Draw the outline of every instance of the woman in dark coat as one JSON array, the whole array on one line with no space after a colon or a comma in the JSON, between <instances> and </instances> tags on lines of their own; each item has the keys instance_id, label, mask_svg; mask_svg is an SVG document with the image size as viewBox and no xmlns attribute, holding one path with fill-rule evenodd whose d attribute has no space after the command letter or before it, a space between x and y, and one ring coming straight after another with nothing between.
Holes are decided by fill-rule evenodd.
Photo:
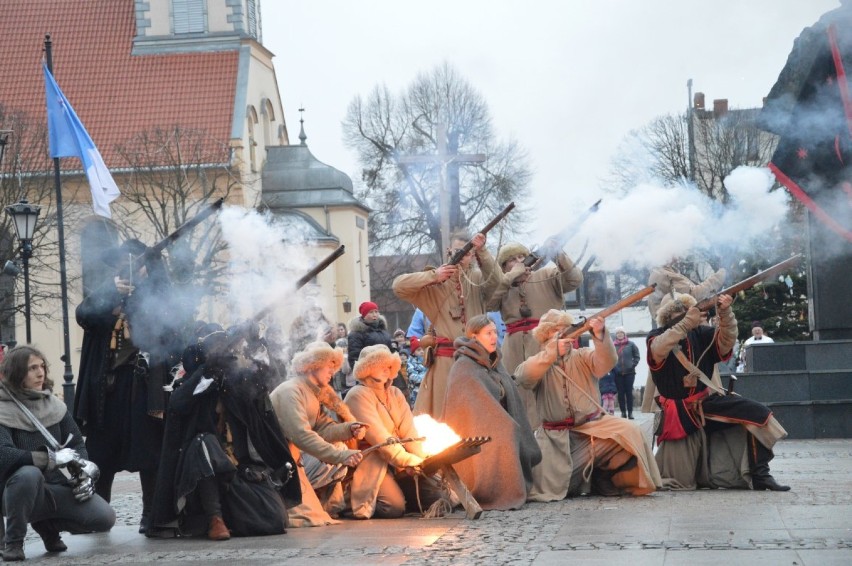
<instances>
[{"instance_id":1,"label":"woman in dark coat","mask_svg":"<svg viewBox=\"0 0 852 566\"><path fill-rule=\"evenodd\" d=\"M496 326L485 314L470 318L465 327L466 336L455 339L455 361L450 370L444 408L444 420L460 437L489 436L493 439L482 447L482 452L453 466L483 509L518 509L525 503L532 481L532 467L541 461L541 453L526 416L526 410L515 383L502 366Z\"/></svg>"},{"instance_id":2,"label":"woman in dark coat","mask_svg":"<svg viewBox=\"0 0 852 566\"><path fill-rule=\"evenodd\" d=\"M623 327L616 327L615 332L616 337L613 342L617 351L618 359L615 366L612 370L617 390L618 402L622 418L633 419L633 390L635 378L636 368L640 361L640 353L637 345L629 339Z\"/></svg>"},{"instance_id":3,"label":"woman in dark coat","mask_svg":"<svg viewBox=\"0 0 852 566\"><path fill-rule=\"evenodd\" d=\"M347 338L348 358L350 368L353 368L359 357L361 350L366 347L381 344L387 346L392 352L396 352L397 348L388 331L386 319L381 315L377 304L369 301L362 303L359 307L360 316L353 318L349 323L349 334Z\"/></svg>"}]
</instances>

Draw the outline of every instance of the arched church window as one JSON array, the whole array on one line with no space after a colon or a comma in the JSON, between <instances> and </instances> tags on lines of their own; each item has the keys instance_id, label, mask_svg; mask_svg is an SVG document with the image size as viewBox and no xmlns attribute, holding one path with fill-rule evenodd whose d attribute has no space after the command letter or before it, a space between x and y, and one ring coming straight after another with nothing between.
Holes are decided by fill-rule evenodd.
<instances>
[{"instance_id":1,"label":"arched church window","mask_svg":"<svg viewBox=\"0 0 852 566\"><path fill-rule=\"evenodd\" d=\"M252 173L257 171L256 158L256 147L257 145L255 127L258 122L257 111L253 106L249 106L247 110L248 146L249 144L249 159Z\"/></svg>"},{"instance_id":2,"label":"arched church window","mask_svg":"<svg viewBox=\"0 0 852 566\"><path fill-rule=\"evenodd\" d=\"M275 120L275 116L274 109L270 100L264 98L261 108L263 135L264 146L275 145L274 141L272 138L274 130L273 128Z\"/></svg>"}]
</instances>

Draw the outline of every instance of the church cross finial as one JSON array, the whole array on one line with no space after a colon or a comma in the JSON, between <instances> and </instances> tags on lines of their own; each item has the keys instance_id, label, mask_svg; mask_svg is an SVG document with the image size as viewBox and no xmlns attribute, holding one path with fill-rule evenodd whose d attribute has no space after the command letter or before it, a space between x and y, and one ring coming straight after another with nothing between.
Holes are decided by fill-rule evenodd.
<instances>
[{"instance_id":1,"label":"church cross finial","mask_svg":"<svg viewBox=\"0 0 852 566\"><path fill-rule=\"evenodd\" d=\"M306 141L307 137L304 130L304 123L303 114L305 110L303 104L298 110L300 114L300 132L299 137L300 141L300 145L306 145Z\"/></svg>"}]
</instances>

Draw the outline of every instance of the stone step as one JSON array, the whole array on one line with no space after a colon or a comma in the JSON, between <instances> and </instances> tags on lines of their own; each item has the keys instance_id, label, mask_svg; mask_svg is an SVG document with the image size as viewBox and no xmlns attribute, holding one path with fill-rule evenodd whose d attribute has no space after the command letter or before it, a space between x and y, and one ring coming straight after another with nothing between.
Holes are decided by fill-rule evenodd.
<instances>
[{"instance_id":1,"label":"stone step","mask_svg":"<svg viewBox=\"0 0 852 566\"><path fill-rule=\"evenodd\" d=\"M816 342L778 342L770 344L759 344L750 346L746 351L746 367L759 371L824 370L831 370L852 368L852 340L828 340Z\"/></svg>"},{"instance_id":2,"label":"stone step","mask_svg":"<svg viewBox=\"0 0 852 566\"><path fill-rule=\"evenodd\" d=\"M775 402L794 402L814 400L852 399L852 369L840 369L836 370L802 371L764 371L738 374L735 391L748 398L766 403ZM727 388L728 376L723 374L721 379Z\"/></svg>"}]
</instances>

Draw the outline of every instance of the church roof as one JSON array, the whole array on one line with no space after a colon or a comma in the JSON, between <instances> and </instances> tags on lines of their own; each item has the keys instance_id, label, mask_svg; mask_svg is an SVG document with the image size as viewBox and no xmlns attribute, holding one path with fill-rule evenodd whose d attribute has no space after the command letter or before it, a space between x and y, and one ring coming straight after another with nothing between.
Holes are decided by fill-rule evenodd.
<instances>
[{"instance_id":1,"label":"church roof","mask_svg":"<svg viewBox=\"0 0 852 566\"><path fill-rule=\"evenodd\" d=\"M321 162L312 154L303 140L303 144L282 146L267 146L267 160L264 166L262 177L262 199L264 204L271 209L302 207L344 206L356 206L368 211L369 209L354 196L352 182L348 175L333 167Z\"/></svg>"},{"instance_id":2,"label":"church roof","mask_svg":"<svg viewBox=\"0 0 852 566\"><path fill-rule=\"evenodd\" d=\"M54 76L111 169L127 166L116 150L116 146L127 143L138 134L156 127L169 128L179 125L205 131L211 147L204 154L216 153L218 163L227 163L229 159L227 143L231 136L239 57L238 49L216 51L144 55L131 55L136 28L135 1L129 0L3 0L0 15L0 101L7 112L18 111L29 115L33 123L46 124L45 90L41 63L45 33L52 37Z\"/></svg>"},{"instance_id":3,"label":"church roof","mask_svg":"<svg viewBox=\"0 0 852 566\"><path fill-rule=\"evenodd\" d=\"M321 242L325 241L339 243L339 238L328 232L315 220L307 214L301 211L292 209L274 209L272 212L273 216L279 221L287 232L303 235L306 241L316 241Z\"/></svg>"}]
</instances>

